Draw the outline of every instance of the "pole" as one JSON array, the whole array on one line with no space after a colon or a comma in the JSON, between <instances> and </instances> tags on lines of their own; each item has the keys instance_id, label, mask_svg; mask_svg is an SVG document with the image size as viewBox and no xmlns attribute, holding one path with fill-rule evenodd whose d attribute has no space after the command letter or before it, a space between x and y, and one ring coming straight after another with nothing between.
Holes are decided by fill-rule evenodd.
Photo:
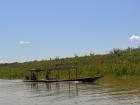
<instances>
[{"instance_id":1,"label":"pole","mask_svg":"<svg viewBox=\"0 0 140 105\"><path fill-rule=\"evenodd\" d=\"M36 80L38 80L38 71L36 71Z\"/></svg>"},{"instance_id":2,"label":"pole","mask_svg":"<svg viewBox=\"0 0 140 105\"><path fill-rule=\"evenodd\" d=\"M77 66L76 68L76 80L77 78Z\"/></svg>"},{"instance_id":3,"label":"pole","mask_svg":"<svg viewBox=\"0 0 140 105\"><path fill-rule=\"evenodd\" d=\"M71 78L70 76L71 72L70 74L70 68L69 71L69 80Z\"/></svg>"},{"instance_id":4,"label":"pole","mask_svg":"<svg viewBox=\"0 0 140 105\"><path fill-rule=\"evenodd\" d=\"M77 66L77 62L75 63L76 69L75 73L76 72L75 76L76 74L76 80L78 76L77 68L78 70Z\"/></svg>"}]
</instances>

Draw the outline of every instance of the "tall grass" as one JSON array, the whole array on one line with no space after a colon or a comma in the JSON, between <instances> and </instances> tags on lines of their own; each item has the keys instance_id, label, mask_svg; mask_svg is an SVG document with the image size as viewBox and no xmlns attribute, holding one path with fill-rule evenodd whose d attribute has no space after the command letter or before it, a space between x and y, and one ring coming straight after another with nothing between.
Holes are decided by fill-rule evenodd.
<instances>
[{"instance_id":1,"label":"tall grass","mask_svg":"<svg viewBox=\"0 0 140 105\"><path fill-rule=\"evenodd\" d=\"M28 74L30 69L37 68L41 68L39 69L45 70L47 66L53 67L57 64L70 65L75 65L76 62L78 67L79 67L78 72L78 77L87 77L99 74L101 75L105 75L112 74L117 76L128 75L140 75L140 48L134 48L136 49L128 48L128 49L122 50L118 49L114 49L107 54L101 55L90 54L88 55L79 57L77 56L69 58L58 58L49 60L35 61L28 62L22 63L5 64L1 64L0 67L0 78L3 79L22 79ZM68 78L68 70L62 70L64 71L60 71L61 76L59 77L62 78ZM56 72L58 71L52 71L51 73L51 77L54 78L56 78L57 73ZM41 79L45 77L44 72L40 72L42 73L39 73L39 78L41 78ZM75 74L75 71L71 70L71 78L74 78Z\"/></svg>"}]
</instances>

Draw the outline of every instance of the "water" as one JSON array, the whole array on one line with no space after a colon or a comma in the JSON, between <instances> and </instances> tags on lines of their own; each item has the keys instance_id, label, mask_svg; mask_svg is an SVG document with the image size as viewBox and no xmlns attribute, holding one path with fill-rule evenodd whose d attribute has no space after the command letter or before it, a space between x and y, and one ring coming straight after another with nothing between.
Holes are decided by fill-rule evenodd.
<instances>
[{"instance_id":1,"label":"water","mask_svg":"<svg viewBox=\"0 0 140 105\"><path fill-rule=\"evenodd\" d=\"M138 79L115 79L111 78L113 79L102 79L99 81L95 83L84 83L72 82L52 83L25 83L20 80L0 80L0 105L140 105L140 83Z\"/></svg>"}]
</instances>

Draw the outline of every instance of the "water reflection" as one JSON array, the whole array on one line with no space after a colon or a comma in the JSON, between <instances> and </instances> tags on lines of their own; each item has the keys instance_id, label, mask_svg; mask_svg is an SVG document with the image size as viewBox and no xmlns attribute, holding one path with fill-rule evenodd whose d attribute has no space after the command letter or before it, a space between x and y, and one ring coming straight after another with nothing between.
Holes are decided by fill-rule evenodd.
<instances>
[{"instance_id":1,"label":"water reflection","mask_svg":"<svg viewBox=\"0 0 140 105\"><path fill-rule=\"evenodd\" d=\"M108 78L104 78L104 80L102 79L100 83L106 92L104 93L110 97L110 99L116 102L122 103L126 103L126 105L129 104L127 105L131 104L136 105L140 105L140 84L139 82L140 78L138 77L129 77L125 76L127 77L122 77L116 78L112 77Z\"/></svg>"},{"instance_id":2,"label":"water reflection","mask_svg":"<svg viewBox=\"0 0 140 105\"><path fill-rule=\"evenodd\" d=\"M93 101L95 98L97 101L98 97L100 99L105 99L120 100L118 101L125 100L136 99L140 99L140 87L138 83L137 83L133 86L132 84L125 82L125 83L120 81L116 82L104 83L92 84L94 83L84 83L64 82L58 83L60 82L54 83L26 83L26 87L28 87L27 91L28 90L29 90L33 97L40 97L53 96L57 97L58 96L66 98L72 98L84 96L88 96L92 97Z\"/></svg>"},{"instance_id":3,"label":"water reflection","mask_svg":"<svg viewBox=\"0 0 140 105\"><path fill-rule=\"evenodd\" d=\"M133 78L122 79L110 78L108 79L103 78L95 84L91 83L70 82L52 83L27 83L20 81L14 81L1 80L0 83L0 105L140 105L140 85L139 81L140 79L131 79Z\"/></svg>"},{"instance_id":4,"label":"water reflection","mask_svg":"<svg viewBox=\"0 0 140 105\"><path fill-rule=\"evenodd\" d=\"M28 89L26 90L30 90L30 93L33 94L39 94L35 96L37 97L41 97L50 96L55 96L64 95L69 97L69 98L73 97L78 96L79 91L78 86L79 88L78 84L80 83L68 82L64 82L58 83L60 82L52 83L37 83L33 82L35 83L27 83L25 84Z\"/></svg>"}]
</instances>

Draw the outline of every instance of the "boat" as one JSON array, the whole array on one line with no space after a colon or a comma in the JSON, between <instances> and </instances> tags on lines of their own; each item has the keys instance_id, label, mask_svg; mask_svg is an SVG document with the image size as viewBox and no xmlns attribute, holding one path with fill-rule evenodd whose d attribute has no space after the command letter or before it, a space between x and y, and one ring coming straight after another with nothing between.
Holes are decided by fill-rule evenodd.
<instances>
[{"instance_id":1,"label":"boat","mask_svg":"<svg viewBox=\"0 0 140 105\"><path fill-rule=\"evenodd\" d=\"M47 83L58 82L62 82L73 81L86 82L93 82L99 79L100 78L102 77L100 76L95 76L91 77L84 78L70 79L64 79L54 80L56 79L48 80L22 80L25 82L43 82Z\"/></svg>"},{"instance_id":2,"label":"boat","mask_svg":"<svg viewBox=\"0 0 140 105\"><path fill-rule=\"evenodd\" d=\"M25 82L43 82L47 83L56 82L62 82L73 81L88 82L93 82L99 79L100 78L102 77L98 75L97 75L90 77L88 77L78 78L78 67L76 66L69 66L55 65L57 66L53 66L53 68L46 68L45 72L46 74L45 79L43 79L39 80L38 77L38 72L43 71L45 70L38 69L40 68L30 70L30 76L27 76L25 80L22 81ZM61 70L67 70L69 75L69 78L67 79L60 79L60 75L59 71ZM53 70L57 70L57 77L54 79L53 80L50 76L50 71L51 71ZM71 69L74 70L75 70L75 78L71 78Z\"/></svg>"}]
</instances>

